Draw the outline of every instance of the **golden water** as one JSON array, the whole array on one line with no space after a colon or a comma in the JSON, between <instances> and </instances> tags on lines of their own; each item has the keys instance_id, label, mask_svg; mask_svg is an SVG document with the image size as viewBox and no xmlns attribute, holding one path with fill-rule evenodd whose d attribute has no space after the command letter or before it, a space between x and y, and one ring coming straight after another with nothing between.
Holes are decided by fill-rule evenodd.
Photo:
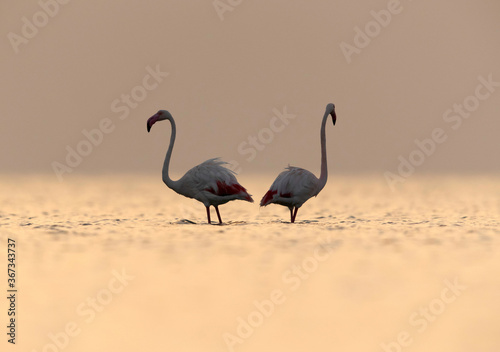
<instances>
[{"instance_id":1,"label":"golden water","mask_svg":"<svg viewBox=\"0 0 500 352\"><path fill-rule=\"evenodd\" d=\"M1 272L7 272L7 238L16 239L17 301L17 334L15 347L7 343L8 336L2 332L2 351L281 351L500 351L500 246L500 179L493 177L413 177L392 194L381 176L365 177L331 176L324 190L299 210L296 224L289 224L289 209L274 205L262 209L256 205L274 178L263 176L240 176L240 180L257 202L232 202L220 207L225 226L207 225L204 205L178 195L164 186L159 177L128 175L70 177L60 183L53 177L40 176L0 177L0 261ZM0 322L4 327L8 324L7 299L1 299Z\"/></svg>"}]
</instances>

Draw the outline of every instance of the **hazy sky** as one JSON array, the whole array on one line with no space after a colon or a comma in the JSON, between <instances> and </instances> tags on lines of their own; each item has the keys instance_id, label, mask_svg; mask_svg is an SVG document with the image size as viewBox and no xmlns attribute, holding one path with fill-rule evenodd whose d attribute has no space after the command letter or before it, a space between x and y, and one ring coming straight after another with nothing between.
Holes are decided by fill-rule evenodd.
<instances>
[{"instance_id":1,"label":"hazy sky","mask_svg":"<svg viewBox=\"0 0 500 352\"><path fill-rule=\"evenodd\" d=\"M127 171L160 172L170 133L168 122L158 123L148 135L145 121L159 109L168 109L176 120L178 133L171 166L176 174L216 155L238 164L241 173L269 171L275 174L289 163L319 173L319 128L326 104L333 101L337 108L337 126L327 125L329 172L396 172L402 158L412 158L416 172L500 171L500 4L499 0L303 1L163 1L159 2L115 1L70 1L66 5L47 0L44 11L38 1L10 2L0 10L1 41L0 172L53 172L54 161L76 173ZM78 150L87 156L67 161L68 150ZM421 153L415 141L433 138L437 141L425 144ZM102 139L94 130L89 138L83 132L102 128Z\"/></svg>"}]
</instances>

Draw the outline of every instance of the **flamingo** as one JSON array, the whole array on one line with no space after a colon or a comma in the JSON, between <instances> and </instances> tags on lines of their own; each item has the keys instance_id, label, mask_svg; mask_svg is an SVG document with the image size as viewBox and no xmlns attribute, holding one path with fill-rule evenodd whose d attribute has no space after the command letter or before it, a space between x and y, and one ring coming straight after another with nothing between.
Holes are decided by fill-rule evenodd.
<instances>
[{"instance_id":1,"label":"flamingo","mask_svg":"<svg viewBox=\"0 0 500 352\"><path fill-rule=\"evenodd\" d=\"M328 175L327 164L325 129L328 115L331 115L334 126L336 122L335 104L329 103L326 108L322 121L320 133L321 147L321 172L319 180L314 174L307 170L297 167L289 166L282 172L278 176L260 202L260 206L266 206L273 203L285 206L290 209L291 223L294 223L299 208L310 198L319 194L326 184Z\"/></svg>"},{"instance_id":2,"label":"flamingo","mask_svg":"<svg viewBox=\"0 0 500 352\"><path fill-rule=\"evenodd\" d=\"M165 110L160 110L147 120L147 131L149 132L151 128L157 121L170 120L172 130L168 149L165 158L162 171L162 178L164 183L171 189L179 194L189 198L193 198L201 202L205 205L209 224L211 224L210 211L209 207L214 205L220 225L222 221L219 211L218 206L226 203L232 200L242 200L253 202L252 196L248 194L245 188L238 183L233 171L230 170L222 165L229 164L217 158L210 159L188 170L183 177L176 181L172 180L169 176L169 165L176 136L176 127L175 122L171 114Z\"/></svg>"}]
</instances>

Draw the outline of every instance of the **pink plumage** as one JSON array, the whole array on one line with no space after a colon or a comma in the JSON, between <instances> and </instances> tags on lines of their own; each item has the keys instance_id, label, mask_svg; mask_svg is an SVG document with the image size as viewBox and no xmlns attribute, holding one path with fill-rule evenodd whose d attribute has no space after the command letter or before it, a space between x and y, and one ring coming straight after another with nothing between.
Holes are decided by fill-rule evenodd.
<instances>
[{"instance_id":1,"label":"pink plumage","mask_svg":"<svg viewBox=\"0 0 500 352\"><path fill-rule=\"evenodd\" d=\"M205 189L210 192L219 196L224 196L231 195L240 194L244 195L246 201L253 201L250 195L249 195L244 187L237 183L229 184L227 184L222 181L218 181L216 182L217 186L216 189L212 188Z\"/></svg>"},{"instance_id":2,"label":"pink plumage","mask_svg":"<svg viewBox=\"0 0 500 352\"><path fill-rule=\"evenodd\" d=\"M260 204L260 206L265 206L271 203L272 200L277 193L277 191L275 190L269 190L264 196L261 201Z\"/></svg>"}]
</instances>

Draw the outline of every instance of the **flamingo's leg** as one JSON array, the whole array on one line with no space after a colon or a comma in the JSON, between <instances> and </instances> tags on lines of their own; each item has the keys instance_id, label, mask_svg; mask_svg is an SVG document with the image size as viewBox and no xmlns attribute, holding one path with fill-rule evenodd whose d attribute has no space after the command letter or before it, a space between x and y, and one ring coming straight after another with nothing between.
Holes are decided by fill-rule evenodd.
<instances>
[{"instance_id":1,"label":"flamingo's leg","mask_svg":"<svg viewBox=\"0 0 500 352\"><path fill-rule=\"evenodd\" d=\"M293 216L293 207L289 207L290 213L291 223L295 222L294 221Z\"/></svg>"},{"instance_id":2,"label":"flamingo's leg","mask_svg":"<svg viewBox=\"0 0 500 352\"><path fill-rule=\"evenodd\" d=\"M296 206L292 217L292 218L291 222L294 223L295 221L295 220L297 213L298 209Z\"/></svg>"},{"instance_id":3,"label":"flamingo's leg","mask_svg":"<svg viewBox=\"0 0 500 352\"><path fill-rule=\"evenodd\" d=\"M211 225L210 211L209 206L206 206L207 216L209 225L210 223Z\"/></svg>"},{"instance_id":4,"label":"flamingo's leg","mask_svg":"<svg viewBox=\"0 0 500 352\"><path fill-rule=\"evenodd\" d=\"M214 204L214 207L216 211L218 217L219 223L220 224L222 224L222 222L218 207L219 206L215 206Z\"/></svg>"}]
</instances>

